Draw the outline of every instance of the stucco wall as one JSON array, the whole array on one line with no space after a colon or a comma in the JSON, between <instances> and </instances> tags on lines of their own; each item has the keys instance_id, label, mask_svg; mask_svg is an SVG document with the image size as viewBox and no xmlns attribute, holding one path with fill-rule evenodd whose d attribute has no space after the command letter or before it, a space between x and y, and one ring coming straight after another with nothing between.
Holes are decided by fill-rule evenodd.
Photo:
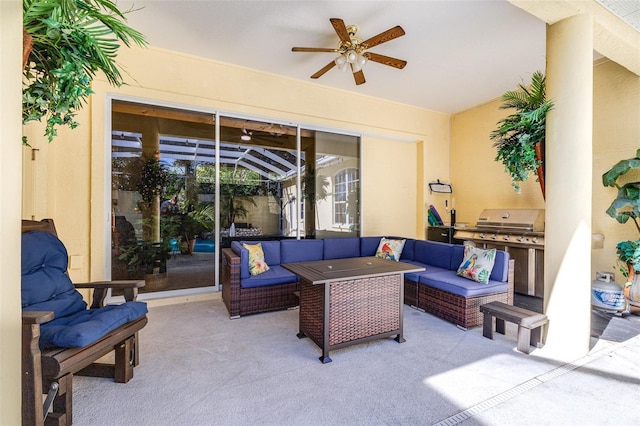
<instances>
[{"instance_id":1,"label":"stucco wall","mask_svg":"<svg viewBox=\"0 0 640 426\"><path fill-rule=\"evenodd\" d=\"M637 76L615 63L605 59L598 61L594 67L593 199L592 230L593 234L604 234L604 248L592 250L592 277L600 270L613 271L616 262L615 245L621 240L639 238L633 223L619 224L605 213L616 194L616 189L602 187L601 176L619 160L631 158L640 147L640 102L640 81ZM489 137L496 124L508 111L499 109L501 101L497 99L479 106L453 115L451 135L452 165L451 171L458 222L467 222L473 227L483 208L546 208L539 186L533 175L522 187L522 191L519 195L512 190L509 178L502 165L494 160L496 152ZM622 278L617 273L617 282L623 282Z\"/></svg>"},{"instance_id":2,"label":"stucco wall","mask_svg":"<svg viewBox=\"0 0 640 426\"><path fill-rule=\"evenodd\" d=\"M43 140L36 125L26 129L40 159L25 173L25 180L34 182L25 191L24 217L53 217L72 258L74 267L71 271L73 280L102 279L107 274L105 262L109 239L109 192L106 184L110 168L109 152L107 100L112 97L148 101L210 111L216 110L265 117L362 134L363 236L375 233L391 233L415 237L424 237L422 213L418 207L429 195L425 193L424 170L433 165L441 179L448 179L449 150L449 115L324 87L311 82L288 79L254 70L162 50L133 48L122 52L118 57L130 84L117 89L98 79L94 82L91 103L77 118L81 125L73 131L61 130L58 138L50 145ZM416 160L418 146L424 153L424 159Z\"/></svg>"}]
</instances>

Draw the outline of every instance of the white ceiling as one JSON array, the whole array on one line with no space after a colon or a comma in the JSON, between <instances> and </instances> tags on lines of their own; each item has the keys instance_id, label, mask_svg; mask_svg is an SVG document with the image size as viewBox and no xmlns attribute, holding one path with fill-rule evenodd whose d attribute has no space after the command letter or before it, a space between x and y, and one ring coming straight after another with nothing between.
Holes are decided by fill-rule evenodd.
<instances>
[{"instance_id":1,"label":"white ceiling","mask_svg":"<svg viewBox=\"0 0 640 426\"><path fill-rule=\"evenodd\" d=\"M132 4L143 9L127 15L129 25L143 33L152 46L186 53L332 87L448 113L457 112L497 97L522 81L528 81L533 71L545 69L545 23L503 0L460 0L330 1L296 0L290 1L148 0L122 1L118 3L120 10L127 10ZM344 73L335 67L316 81L308 77L333 60L336 54L291 52L291 46L336 48L339 39L330 23L329 18L341 18L347 23L359 26L359 36L365 40L396 25L402 26L407 35L372 48L372 52L406 60L409 64L402 70L371 62L363 68L367 83L356 87L351 73ZM619 2L633 3L638 10L639 0ZM618 3L610 0L601 0L608 3Z\"/></svg>"}]
</instances>

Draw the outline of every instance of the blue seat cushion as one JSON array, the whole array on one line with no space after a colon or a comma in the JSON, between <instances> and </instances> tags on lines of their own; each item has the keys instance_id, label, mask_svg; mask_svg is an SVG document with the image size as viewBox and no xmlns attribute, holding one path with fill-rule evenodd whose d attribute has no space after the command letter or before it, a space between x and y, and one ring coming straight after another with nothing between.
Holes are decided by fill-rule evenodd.
<instances>
[{"instance_id":1,"label":"blue seat cushion","mask_svg":"<svg viewBox=\"0 0 640 426\"><path fill-rule=\"evenodd\" d=\"M466 298L479 296L489 294L508 292L508 282L489 280L487 284L479 283L469 279L457 276L455 272L449 271L444 272L440 272L428 274L421 273L419 283L425 285L455 294Z\"/></svg>"},{"instance_id":2,"label":"blue seat cushion","mask_svg":"<svg viewBox=\"0 0 640 426\"><path fill-rule=\"evenodd\" d=\"M98 340L118 327L143 316L147 313L147 305L143 302L132 301L119 305L108 305L103 308L80 311L72 315L58 318L41 325L41 336L38 345L43 349L54 347L62 347L69 348L86 346Z\"/></svg>"},{"instance_id":3,"label":"blue seat cushion","mask_svg":"<svg viewBox=\"0 0 640 426\"><path fill-rule=\"evenodd\" d=\"M442 272L446 272L449 270L446 269L429 265L426 265L420 262L409 260L401 260L402 262L413 265L425 268L425 271L416 272L412 273L405 273L405 278L411 281L415 282L419 282L421 277L424 275L438 273ZM455 274L455 271L449 271L451 273Z\"/></svg>"},{"instance_id":4,"label":"blue seat cushion","mask_svg":"<svg viewBox=\"0 0 640 426\"><path fill-rule=\"evenodd\" d=\"M247 278L242 278L240 283L242 288L252 288L278 284L294 283L298 281L298 276L279 265L272 265L269 270L257 275L250 276Z\"/></svg>"},{"instance_id":5,"label":"blue seat cushion","mask_svg":"<svg viewBox=\"0 0 640 426\"><path fill-rule=\"evenodd\" d=\"M358 257L360 257L360 237L348 237L344 238L324 238L324 253L323 257L325 260Z\"/></svg>"},{"instance_id":6,"label":"blue seat cushion","mask_svg":"<svg viewBox=\"0 0 640 426\"><path fill-rule=\"evenodd\" d=\"M39 344L42 349L54 347L83 347L96 341L112 330L147 313L146 304L141 302L128 302L122 305L111 305L99 309L87 310L87 305L82 296L75 288L66 273L68 257L65 247L57 237L47 232L33 231L22 235L21 285L22 311L53 311L55 319L41 325L41 335Z\"/></svg>"}]
</instances>

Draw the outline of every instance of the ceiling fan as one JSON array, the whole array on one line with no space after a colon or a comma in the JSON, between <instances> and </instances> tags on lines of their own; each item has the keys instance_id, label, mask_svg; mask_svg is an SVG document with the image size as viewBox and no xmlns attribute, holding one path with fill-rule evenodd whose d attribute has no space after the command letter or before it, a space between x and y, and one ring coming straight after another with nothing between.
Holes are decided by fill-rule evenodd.
<instances>
[{"instance_id":1,"label":"ceiling fan","mask_svg":"<svg viewBox=\"0 0 640 426\"><path fill-rule=\"evenodd\" d=\"M336 48L293 47L292 52L319 52L340 53L335 59L311 76L311 78L317 79L335 66L344 70L350 66L357 86L366 82L362 68L368 61L376 62L396 68L403 69L407 63L406 61L370 52L367 50L373 47L404 35L404 31L400 26L396 26L364 41L356 35L358 27L354 25L346 26L343 20L338 18L331 18L330 20L340 40Z\"/></svg>"}]
</instances>

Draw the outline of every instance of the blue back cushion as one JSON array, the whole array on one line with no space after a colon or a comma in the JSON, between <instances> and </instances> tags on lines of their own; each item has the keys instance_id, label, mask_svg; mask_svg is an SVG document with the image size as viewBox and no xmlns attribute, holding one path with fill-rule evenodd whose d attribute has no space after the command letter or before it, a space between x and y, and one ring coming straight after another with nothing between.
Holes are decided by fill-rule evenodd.
<instances>
[{"instance_id":1,"label":"blue back cushion","mask_svg":"<svg viewBox=\"0 0 640 426\"><path fill-rule=\"evenodd\" d=\"M456 271L460 266L461 265L464 258L464 245L460 244L457 244L453 246L453 250L451 258L451 262L450 269Z\"/></svg>"},{"instance_id":2,"label":"blue back cushion","mask_svg":"<svg viewBox=\"0 0 640 426\"><path fill-rule=\"evenodd\" d=\"M238 241L232 243L232 250L241 256L241 278L247 278L251 276L249 269L249 251L243 247L243 244L251 245L260 243L262 247L265 259L264 259L267 265L272 266L279 265L281 260L280 253L280 241L262 241L258 242L254 241L243 241L237 242Z\"/></svg>"},{"instance_id":3,"label":"blue back cushion","mask_svg":"<svg viewBox=\"0 0 640 426\"><path fill-rule=\"evenodd\" d=\"M356 257L360 257L360 237L348 237L346 238L324 238L324 252L323 259L335 259Z\"/></svg>"},{"instance_id":4,"label":"blue back cushion","mask_svg":"<svg viewBox=\"0 0 640 426\"><path fill-rule=\"evenodd\" d=\"M68 261L67 251L61 241L55 236L47 232L33 231L22 235L21 274L22 310L27 311L54 311L54 319L41 325L41 333L39 344L41 348L60 347L83 347L99 339L109 332L126 323L142 316L147 312L146 304L141 302L128 302L121 305L112 305L97 309L89 310L81 295L75 288L66 273Z\"/></svg>"},{"instance_id":5,"label":"blue back cushion","mask_svg":"<svg viewBox=\"0 0 640 426\"><path fill-rule=\"evenodd\" d=\"M427 265L436 266L441 268L450 269L451 264L452 250L453 245L445 243L433 241L419 240L415 242L415 247L414 260Z\"/></svg>"},{"instance_id":6,"label":"blue back cushion","mask_svg":"<svg viewBox=\"0 0 640 426\"><path fill-rule=\"evenodd\" d=\"M400 260L414 260L415 244L416 240L407 238L406 240L405 238L405 242L401 255Z\"/></svg>"},{"instance_id":7,"label":"blue back cushion","mask_svg":"<svg viewBox=\"0 0 640 426\"><path fill-rule=\"evenodd\" d=\"M280 241L281 257L281 264L288 263L322 260L323 256L324 241L322 239L316 240L309 239L307 240L284 240Z\"/></svg>"},{"instance_id":8,"label":"blue back cushion","mask_svg":"<svg viewBox=\"0 0 640 426\"><path fill-rule=\"evenodd\" d=\"M376 256L375 255L381 239L378 235L377 237L360 237L360 252L362 257Z\"/></svg>"},{"instance_id":9,"label":"blue back cushion","mask_svg":"<svg viewBox=\"0 0 640 426\"><path fill-rule=\"evenodd\" d=\"M497 250L493 269L490 275L490 280L503 281L505 282L508 281L508 264L510 259L510 255L508 252Z\"/></svg>"},{"instance_id":10,"label":"blue back cushion","mask_svg":"<svg viewBox=\"0 0 640 426\"><path fill-rule=\"evenodd\" d=\"M53 311L56 318L74 314L79 311L85 310L87 306L81 294L77 291L66 273L68 261L67 251L61 241L55 236L47 232L35 231L22 234L21 269L21 287L22 311Z\"/></svg>"}]
</instances>

